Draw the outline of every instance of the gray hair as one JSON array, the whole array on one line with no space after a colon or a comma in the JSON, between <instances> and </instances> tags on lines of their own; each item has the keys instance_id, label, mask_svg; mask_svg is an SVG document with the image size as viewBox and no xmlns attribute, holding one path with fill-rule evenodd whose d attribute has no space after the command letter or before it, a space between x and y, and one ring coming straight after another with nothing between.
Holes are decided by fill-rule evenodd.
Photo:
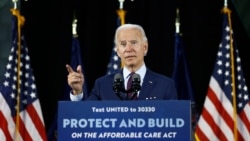
<instances>
[{"instance_id":1,"label":"gray hair","mask_svg":"<svg viewBox=\"0 0 250 141\"><path fill-rule=\"evenodd\" d=\"M146 42L147 42L147 39L144 29L142 28L143 27L137 24L124 24L120 26L116 29L114 40L115 45L119 44L118 43L117 39L118 37L117 38L119 31L120 31L124 29L135 29L139 31L141 33L143 41Z\"/></svg>"}]
</instances>

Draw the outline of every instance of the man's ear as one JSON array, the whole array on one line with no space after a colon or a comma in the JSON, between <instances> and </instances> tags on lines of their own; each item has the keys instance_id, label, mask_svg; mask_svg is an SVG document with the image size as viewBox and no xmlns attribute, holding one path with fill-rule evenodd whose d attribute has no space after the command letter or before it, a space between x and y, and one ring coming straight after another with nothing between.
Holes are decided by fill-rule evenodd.
<instances>
[{"instance_id":1,"label":"man's ear","mask_svg":"<svg viewBox=\"0 0 250 141\"><path fill-rule=\"evenodd\" d=\"M148 51L148 44L146 42L144 45L144 56L146 56Z\"/></svg>"},{"instance_id":2,"label":"man's ear","mask_svg":"<svg viewBox=\"0 0 250 141\"><path fill-rule=\"evenodd\" d=\"M120 56L120 55L117 49L117 47L115 47L115 50L118 56L119 58Z\"/></svg>"}]
</instances>

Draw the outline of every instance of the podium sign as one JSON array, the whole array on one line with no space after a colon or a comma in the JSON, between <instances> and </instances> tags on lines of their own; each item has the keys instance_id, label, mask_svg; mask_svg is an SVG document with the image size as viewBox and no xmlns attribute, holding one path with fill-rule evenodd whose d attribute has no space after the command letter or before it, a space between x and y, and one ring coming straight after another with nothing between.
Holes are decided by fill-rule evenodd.
<instances>
[{"instance_id":1,"label":"podium sign","mask_svg":"<svg viewBox=\"0 0 250 141\"><path fill-rule=\"evenodd\" d=\"M78 141L83 140L88 140L95 141L99 140L103 141L118 140L128 141L129 140L137 141L154 140L170 140L177 141L190 140L191 124L191 111L190 109L191 105L189 100L153 100L143 101L137 100L139 101L81 101L77 102L67 101L59 101L58 106L58 141L74 140Z\"/></svg>"}]
</instances>

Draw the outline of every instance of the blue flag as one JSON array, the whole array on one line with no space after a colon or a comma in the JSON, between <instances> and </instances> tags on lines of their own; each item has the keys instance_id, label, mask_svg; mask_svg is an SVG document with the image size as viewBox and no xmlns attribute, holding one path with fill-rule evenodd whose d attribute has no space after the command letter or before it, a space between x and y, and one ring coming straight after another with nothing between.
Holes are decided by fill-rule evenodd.
<instances>
[{"instance_id":1,"label":"blue flag","mask_svg":"<svg viewBox=\"0 0 250 141\"><path fill-rule=\"evenodd\" d=\"M185 53L183 44L181 36L179 33L176 33L175 36L175 48L174 63L174 67L172 77L174 79L177 91L178 97L178 99L183 100L190 100L191 102L192 117L192 121L193 129L195 126L198 118L198 114L196 110L194 95L190 77L189 72L188 65L187 65Z\"/></svg>"},{"instance_id":2,"label":"blue flag","mask_svg":"<svg viewBox=\"0 0 250 141\"><path fill-rule=\"evenodd\" d=\"M193 89L192 90L191 80L189 75L189 71L184 50L184 47L182 41L181 35L178 33L176 33L175 38L175 50L174 63L174 67L172 77L174 79L175 83L178 93L178 98L182 100L190 100L193 102L194 102Z\"/></svg>"}]
</instances>

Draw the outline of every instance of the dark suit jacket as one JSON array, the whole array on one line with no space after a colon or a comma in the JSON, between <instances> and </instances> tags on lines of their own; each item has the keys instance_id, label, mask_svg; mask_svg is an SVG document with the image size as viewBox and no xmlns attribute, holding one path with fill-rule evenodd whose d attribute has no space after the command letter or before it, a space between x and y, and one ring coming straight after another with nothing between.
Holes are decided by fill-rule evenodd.
<instances>
[{"instance_id":1,"label":"dark suit jacket","mask_svg":"<svg viewBox=\"0 0 250 141\"><path fill-rule=\"evenodd\" d=\"M147 69L139 94L138 100L160 100L177 99L177 92L173 80L163 75L154 72L148 69ZM93 88L91 93L90 93L88 98L84 99L91 100L121 100L114 91L113 88L114 75L117 73L113 73L113 74L103 76L103 77L98 78L95 82L94 88ZM122 74L122 70L117 71Z\"/></svg>"}]
</instances>

